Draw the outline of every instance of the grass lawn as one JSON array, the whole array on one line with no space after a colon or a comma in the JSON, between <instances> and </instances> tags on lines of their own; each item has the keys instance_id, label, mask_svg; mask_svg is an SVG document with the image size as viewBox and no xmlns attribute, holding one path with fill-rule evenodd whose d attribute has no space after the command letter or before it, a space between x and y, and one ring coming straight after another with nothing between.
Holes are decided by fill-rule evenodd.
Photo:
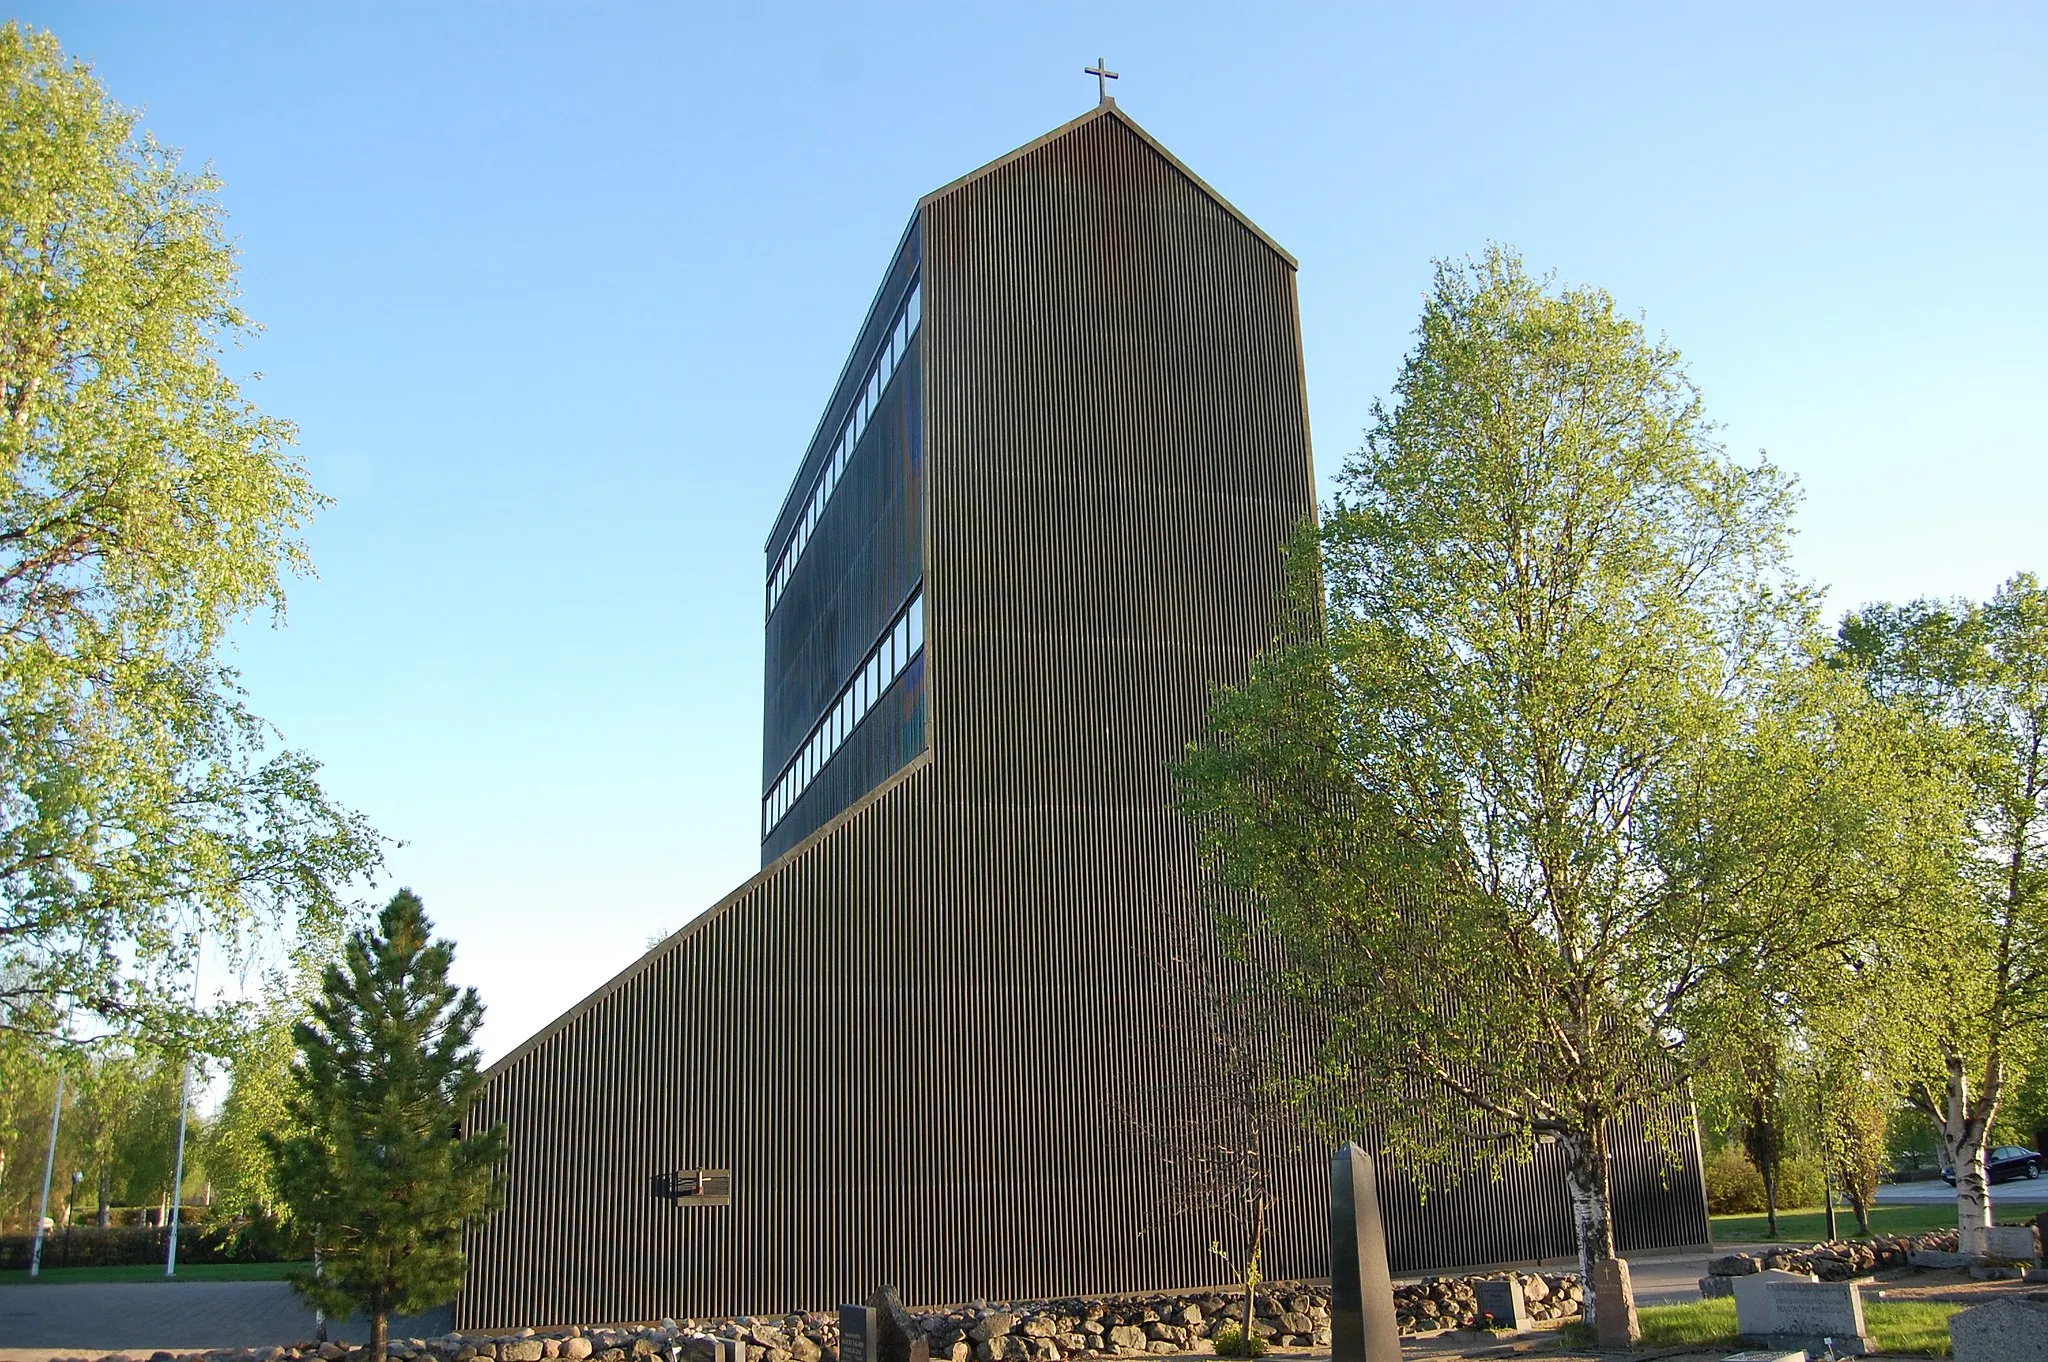
<instances>
[{"instance_id":1,"label":"grass lawn","mask_svg":"<svg viewBox=\"0 0 2048 1362\"><path fill-rule=\"evenodd\" d=\"M1872 1229L1877 1233L1916 1234L1956 1227L1956 1211L1953 1203L1878 1205L1871 1208ZM1716 1243L1762 1242L1768 1240L1766 1216L1760 1214L1743 1215L1720 1215L1711 1217L1712 1234ZM1779 1212L1779 1239L1791 1243L1813 1243L1825 1238L1824 1211L1818 1208ZM2013 1196L1994 1197L1995 1217L1999 1223L2020 1223L2048 1208L2048 1194L2026 1203ZM1838 1231L1847 1237L1856 1236L1856 1222L1853 1214L1843 1208L1837 1212Z\"/></svg>"},{"instance_id":2,"label":"grass lawn","mask_svg":"<svg viewBox=\"0 0 2048 1362\"><path fill-rule=\"evenodd\" d=\"M39 1284L132 1282L159 1282L278 1281L292 1271L310 1267L310 1263L181 1264L175 1277L167 1279L161 1264L45 1269L34 1281ZM28 1284L31 1279L25 1270L0 1271L0 1285Z\"/></svg>"},{"instance_id":3,"label":"grass lawn","mask_svg":"<svg viewBox=\"0 0 2048 1362\"><path fill-rule=\"evenodd\" d=\"M1881 1352L1948 1356L1951 1348L1946 1322L1961 1307L1951 1304L1915 1302L1877 1302L1865 1304L1865 1323ZM1738 1341L1735 1301L1725 1297L1674 1306L1646 1307L1639 1311L1645 1347L1664 1347L1703 1345L1735 1347Z\"/></svg>"}]
</instances>

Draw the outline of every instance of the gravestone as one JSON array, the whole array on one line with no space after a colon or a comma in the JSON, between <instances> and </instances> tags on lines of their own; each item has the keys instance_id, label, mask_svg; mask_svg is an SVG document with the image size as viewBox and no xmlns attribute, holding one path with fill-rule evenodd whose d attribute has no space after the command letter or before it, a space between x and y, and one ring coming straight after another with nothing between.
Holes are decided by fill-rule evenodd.
<instances>
[{"instance_id":1,"label":"gravestone","mask_svg":"<svg viewBox=\"0 0 2048 1362\"><path fill-rule=\"evenodd\" d=\"M855 1304L842 1304L839 1310L839 1362L878 1362L877 1336L878 1330L877 1312L873 1307Z\"/></svg>"},{"instance_id":2,"label":"gravestone","mask_svg":"<svg viewBox=\"0 0 2048 1362\"><path fill-rule=\"evenodd\" d=\"M1481 1315L1491 1317L1493 1327L1511 1329L1519 1334L1532 1328L1520 1277L1510 1272L1503 1278L1482 1279L1475 1284L1476 1307Z\"/></svg>"},{"instance_id":3,"label":"gravestone","mask_svg":"<svg viewBox=\"0 0 2048 1362\"><path fill-rule=\"evenodd\" d=\"M872 1362L929 1362L929 1341L902 1303L894 1286L884 1286L873 1298L869 1312L874 1321Z\"/></svg>"},{"instance_id":4,"label":"gravestone","mask_svg":"<svg viewBox=\"0 0 2048 1362\"><path fill-rule=\"evenodd\" d=\"M1738 1317L1738 1332L1745 1337L1766 1337L1776 1332L1775 1317L1772 1311L1769 1289L1772 1284L1784 1282L1817 1283L1818 1277L1809 1273L1795 1273L1778 1269L1767 1269L1760 1272L1734 1278L1730 1288L1736 1301Z\"/></svg>"},{"instance_id":5,"label":"gravestone","mask_svg":"<svg viewBox=\"0 0 2048 1362\"><path fill-rule=\"evenodd\" d=\"M2048 1362L2048 1307L2029 1302L2007 1299L1958 1311L1948 1320L1954 1362Z\"/></svg>"},{"instance_id":6,"label":"gravestone","mask_svg":"<svg viewBox=\"0 0 2048 1362\"><path fill-rule=\"evenodd\" d=\"M1852 1282L1822 1283L1808 1275L1770 1271L1735 1281L1739 1333L1746 1340L1757 1340L1777 1349L1803 1348L1818 1355L1830 1348L1838 1355L1860 1355L1874 1351L1874 1344L1866 1331L1861 1293Z\"/></svg>"},{"instance_id":7,"label":"gravestone","mask_svg":"<svg viewBox=\"0 0 2048 1362\"><path fill-rule=\"evenodd\" d=\"M1601 1347L1632 1347L1641 1341L1641 1329L1634 1298L1629 1267L1625 1259L1609 1258L1597 1262L1594 1269L1594 1299L1596 1338Z\"/></svg>"},{"instance_id":8,"label":"gravestone","mask_svg":"<svg viewBox=\"0 0 2048 1362\"><path fill-rule=\"evenodd\" d=\"M2012 1262L2036 1263L2039 1259L2039 1245L2034 1224L2017 1226L1992 1226L1987 1233L1985 1252L1991 1259Z\"/></svg>"},{"instance_id":9,"label":"gravestone","mask_svg":"<svg viewBox=\"0 0 2048 1362\"><path fill-rule=\"evenodd\" d=\"M1357 1143L1347 1143L1335 1152L1331 1165L1331 1362L1400 1362L1401 1352L1373 1161Z\"/></svg>"}]
</instances>

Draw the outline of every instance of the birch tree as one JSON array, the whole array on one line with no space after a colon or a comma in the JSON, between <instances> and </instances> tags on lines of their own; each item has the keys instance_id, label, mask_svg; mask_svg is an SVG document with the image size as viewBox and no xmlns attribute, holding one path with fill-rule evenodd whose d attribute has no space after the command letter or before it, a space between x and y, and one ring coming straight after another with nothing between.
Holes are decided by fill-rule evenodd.
<instances>
[{"instance_id":1,"label":"birch tree","mask_svg":"<svg viewBox=\"0 0 2048 1362\"><path fill-rule=\"evenodd\" d=\"M1769 464L1740 465L1719 447L1678 354L1592 288L1555 288L1498 248L1478 260L1439 265L1412 350L1320 526L1305 532L1293 555L1288 633L1211 707L1211 732L1180 772L1210 868L1238 906L1286 944L1293 985L1329 1019L1319 1092L1415 1168L1530 1159L1539 1141L1560 1146L1582 1272L1615 1252L1606 1152L1610 1120L1636 1110L1676 1138L1688 1019L1724 978L1749 977L1759 959L1792 960L1837 938L1869 886L1799 894L1784 880L1797 871L1864 880L1869 842L1900 835L1853 796L1878 708L1838 724L1807 683L1813 612L1784 561L1795 489ZM1768 777L1787 752L1796 769Z\"/></svg>"},{"instance_id":2,"label":"birch tree","mask_svg":"<svg viewBox=\"0 0 2048 1362\"><path fill-rule=\"evenodd\" d=\"M1898 982L1923 1004L1910 1032L1921 1040L1917 1075L1907 1090L1913 1104L1934 1122L1956 1176L1958 1221L1964 1252L1981 1252L1993 1215L1984 1159L2018 1054L2032 1050L2048 1015L2048 719L2048 592L2032 573L2019 573L1984 603L1929 601L1868 607L1847 617L1839 631L1843 654L1875 693L1946 724L1959 738L1972 799L1959 825L1970 846L1951 895L1928 895L1915 957Z\"/></svg>"},{"instance_id":3,"label":"birch tree","mask_svg":"<svg viewBox=\"0 0 2048 1362\"><path fill-rule=\"evenodd\" d=\"M275 925L339 915L347 882L375 870L382 844L361 817L326 796L313 758L286 748L247 704L219 646L236 622L281 611L285 579L309 566L300 534L322 501L292 449L293 427L253 405L223 356L253 330L237 301L236 260L213 176L189 171L47 35L11 22L0 27L0 758L0 1027L50 1042L65 1018L94 1017L76 1033L184 1033L194 1020L184 987L200 933L233 943Z\"/></svg>"}]
</instances>

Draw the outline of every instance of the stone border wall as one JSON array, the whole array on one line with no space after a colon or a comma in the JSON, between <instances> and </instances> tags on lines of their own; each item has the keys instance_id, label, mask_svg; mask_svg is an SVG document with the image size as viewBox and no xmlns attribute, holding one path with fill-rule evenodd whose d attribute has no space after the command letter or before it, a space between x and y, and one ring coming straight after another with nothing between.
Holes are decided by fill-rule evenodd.
<instances>
[{"instance_id":1,"label":"stone border wall","mask_svg":"<svg viewBox=\"0 0 2048 1362\"><path fill-rule=\"evenodd\" d=\"M1241 1318L1241 1293L1220 1290L1106 1299L1025 1303L907 1312L936 1362L1070 1362L1075 1359L1211 1353L1214 1334ZM712 1321L664 1320L654 1324L390 1340L390 1356L405 1362L838 1362L838 1317L822 1313ZM1309 1284L1268 1284L1260 1290L1253 1332L1276 1347L1328 1347L1330 1340L1329 1287ZM1474 1284L1483 1277L1435 1277L1394 1288L1397 1317L1403 1335L1482 1327ZM350 1362L364 1351L336 1342L290 1346L151 1355L147 1362ZM1580 1317L1582 1294L1576 1274L1494 1273L1486 1277L1520 1279L1533 1321L1561 1324ZM51 1362L73 1362L59 1353Z\"/></svg>"}]
</instances>

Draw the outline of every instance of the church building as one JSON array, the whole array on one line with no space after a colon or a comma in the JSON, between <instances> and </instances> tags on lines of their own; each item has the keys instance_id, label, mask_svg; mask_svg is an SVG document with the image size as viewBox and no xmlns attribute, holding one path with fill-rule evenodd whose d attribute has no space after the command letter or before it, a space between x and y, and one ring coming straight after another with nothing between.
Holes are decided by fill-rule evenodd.
<instances>
[{"instance_id":1,"label":"church building","mask_svg":"<svg viewBox=\"0 0 2048 1362\"><path fill-rule=\"evenodd\" d=\"M509 1127L505 1209L469 1230L470 1269L456 1324L473 1329L824 1310L892 1283L913 1306L1221 1285L1214 1224L1164 1215L1170 1174L1137 1114L1176 1111L1203 1031L1164 959L1215 939L1192 829L1173 807L1172 766L1201 734L1212 688L1239 681L1278 630L1285 540L1315 509L1294 258L1106 98L1092 111L921 199L894 254L765 544L762 871L495 1065L476 1119ZM1561 1166L1544 1150L1529 1169L1418 1193L1396 1170L1381 1173L1395 1271L1548 1259L1573 1251ZM1697 1148L1676 1168L1634 1128L1614 1132L1614 1192L1624 1250L1706 1242ZM1276 1281L1327 1276L1328 1152L1311 1150L1282 1179L1264 1269Z\"/></svg>"}]
</instances>

